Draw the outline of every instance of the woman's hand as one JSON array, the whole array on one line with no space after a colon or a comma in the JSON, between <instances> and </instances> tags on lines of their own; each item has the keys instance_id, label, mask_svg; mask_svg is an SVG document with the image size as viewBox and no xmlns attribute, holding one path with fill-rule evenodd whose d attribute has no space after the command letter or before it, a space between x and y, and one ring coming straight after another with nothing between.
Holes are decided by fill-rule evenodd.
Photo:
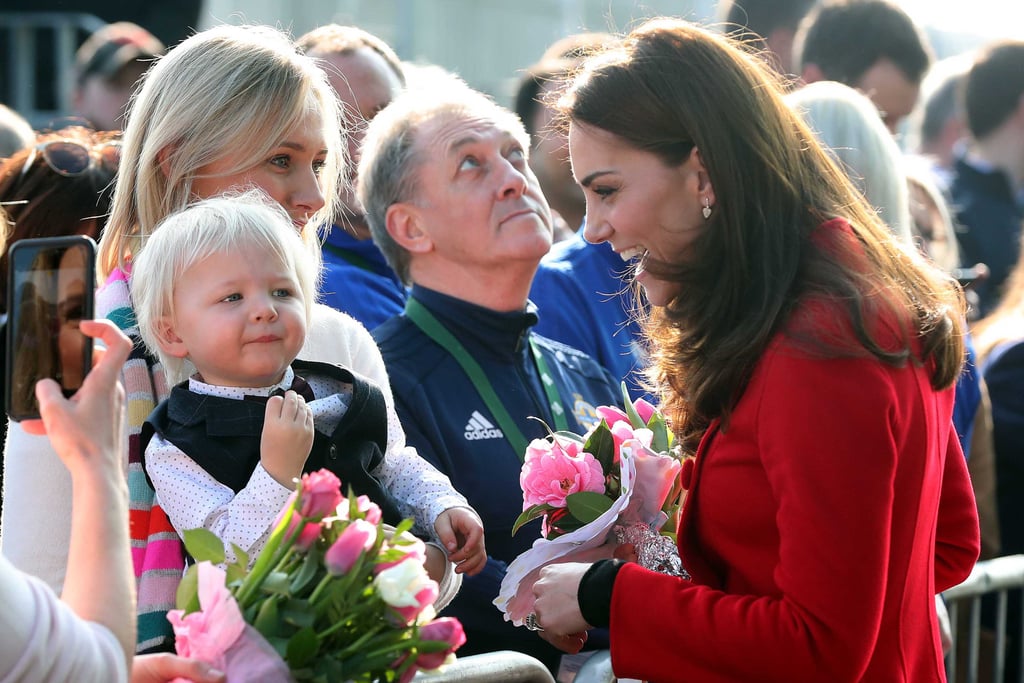
<instances>
[{"instance_id":1,"label":"woman's hand","mask_svg":"<svg viewBox=\"0 0 1024 683\"><path fill-rule=\"evenodd\" d=\"M130 679L131 683L166 683L178 678L185 679L194 683L222 683L227 680L225 674L213 668L204 662L194 659L190 659L167 653L143 655L136 656L133 661Z\"/></svg>"},{"instance_id":2,"label":"woman's hand","mask_svg":"<svg viewBox=\"0 0 1024 683\"><path fill-rule=\"evenodd\" d=\"M540 577L533 587L533 592L535 596L534 611L538 625L543 629L545 639L558 646L550 637L566 636L583 633L593 627L585 621L581 613L577 596L581 579L591 565L583 563L558 563L544 567L540 573Z\"/></svg>"}]
</instances>

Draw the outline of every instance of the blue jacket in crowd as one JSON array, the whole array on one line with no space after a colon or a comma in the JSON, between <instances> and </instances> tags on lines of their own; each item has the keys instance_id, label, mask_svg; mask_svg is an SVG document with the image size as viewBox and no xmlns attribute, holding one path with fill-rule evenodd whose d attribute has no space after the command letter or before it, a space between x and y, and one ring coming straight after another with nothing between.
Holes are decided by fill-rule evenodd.
<instances>
[{"instance_id":1,"label":"blue jacket in crowd","mask_svg":"<svg viewBox=\"0 0 1024 683\"><path fill-rule=\"evenodd\" d=\"M386 261L385 257L371 239L359 240L350 234L343 226L335 225L328 234L322 249L324 269L324 278L321 290L323 303L348 314L359 321L370 331L389 318L402 312L407 295L406 289Z\"/></svg>"},{"instance_id":2,"label":"blue jacket in crowd","mask_svg":"<svg viewBox=\"0 0 1024 683\"><path fill-rule=\"evenodd\" d=\"M1001 289L1020 254L1019 243L1024 212L1006 175L999 170L980 168L960 157L956 161L950 192L953 207L956 214L961 263L969 267L979 263L985 263L990 271L989 277L974 286L979 298L979 309L982 316L990 313L998 302Z\"/></svg>"},{"instance_id":3,"label":"blue jacket in crowd","mask_svg":"<svg viewBox=\"0 0 1024 683\"><path fill-rule=\"evenodd\" d=\"M626 380L633 398L644 396L635 371L642 369L642 355L638 341L640 337L639 324L633 319L634 299L632 291L621 277L627 270L627 264L606 244L590 245L582 238L582 230L571 238L555 244L549 254L542 260L531 289L530 298L537 305L540 316L535 332L582 350L610 370L614 378Z\"/></svg>"},{"instance_id":4,"label":"blue jacket in crowd","mask_svg":"<svg viewBox=\"0 0 1024 683\"><path fill-rule=\"evenodd\" d=\"M528 629L512 626L492 603L497 594L508 563L531 546L540 535L539 519L512 535L512 525L524 507L519 480L523 454L515 451L498 426L498 422L456 360L404 315L379 326L373 333L385 360L399 416L409 443L446 475L482 517L489 563L480 575L466 578L458 597L443 613L460 618L469 639L460 650L461 655L507 649L518 650L539 659L554 671L561 653ZM524 312L500 313L415 285L410 295L438 319L480 365L506 409L527 440L545 437L546 427L529 417L535 416L556 427L527 342L531 334L551 372L563 404L568 404L568 430L582 434L596 421L595 406L622 404L618 383L605 368L580 351L530 332L539 318L530 304ZM606 632L592 633L587 647L607 647Z\"/></svg>"}]
</instances>

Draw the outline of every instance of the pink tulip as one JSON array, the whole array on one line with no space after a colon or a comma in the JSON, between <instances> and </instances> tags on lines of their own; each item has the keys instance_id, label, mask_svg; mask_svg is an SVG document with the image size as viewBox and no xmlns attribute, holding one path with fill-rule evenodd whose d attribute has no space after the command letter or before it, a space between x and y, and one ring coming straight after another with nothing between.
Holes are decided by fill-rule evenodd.
<instances>
[{"instance_id":1,"label":"pink tulip","mask_svg":"<svg viewBox=\"0 0 1024 683\"><path fill-rule=\"evenodd\" d=\"M399 545L390 544L389 547L401 550L405 554L397 560L376 563L373 571L375 575L385 570L393 567L407 560L412 560L422 565L425 565L426 557L425 545L423 541L415 537L408 536L404 539L412 542Z\"/></svg>"},{"instance_id":2,"label":"pink tulip","mask_svg":"<svg viewBox=\"0 0 1024 683\"><path fill-rule=\"evenodd\" d=\"M379 506L368 498L366 495L361 495L356 498L356 508L366 521L372 524L378 524L382 518L382 512ZM343 504L338 511L339 518L344 519L349 519L349 507Z\"/></svg>"},{"instance_id":3,"label":"pink tulip","mask_svg":"<svg viewBox=\"0 0 1024 683\"><path fill-rule=\"evenodd\" d=\"M454 652L466 642L465 632L459 620L451 617L445 617L434 620L419 629L419 637L421 641L443 642L447 644L447 649L443 651L420 654L416 661L416 666L425 670L431 670L436 669L443 665L448 655Z\"/></svg>"},{"instance_id":4,"label":"pink tulip","mask_svg":"<svg viewBox=\"0 0 1024 683\"><path fill-rule=\"evenodd\" d=\"M437 582L430 581L415 594L416 605L392 607L400 616L405 625L413 624L424 610L433 604L437 598L439 593Z\"/></svg>"},{"instance_id":5,"label":"pink tulip","mask_svg":"<svg viewBox=\"0 0 1024 683\"><path fill-rule=\"evenodd\" d=\"M524 497L524 510L534 505L547 504L557 507L566 507L565 496L581 491L605 493L604 474L600 464L591 454L581 450L581 445L572 441L534 439L528 447L520 477L520 482Z\"/></svg>"},{"instance_id":6,"label":"pink tulip","mask_svg":"<svg viewBox=\"0 0 1024 683\"><path fill-rule=\"evenodd\" d=\"M344 499L340 491L341 483L337 476L328 470L322 469L315 472L302 475L299 512L304 518L319 520L329 515L334 514L338 506Z\"/></svg>"},{"instance_id":7,"label":"pink tulip","mask_svg":"<svg viewBox=\"0 0 1024 683\"><path fill-rule=\"evenodd\" d=\"M616 407L610 406L599 406L594 409L599 417L604 419L607 424L610 427L619 422L625 422L629 424L629 419L626 413L622 410Z\"/></svg>"},{"instance_id":8,"label":"pink tulip","mask_svg":"<svg viewBox=\"0 0 1024 683\"><path fill-rule=\"evenodd\" d=\"M649 423L656 410L655 406L648 402L642 398L637 398L633 403L634 408L643 421L645 425Z\"/></svg>"},{"instance_id":9,"label":"pink tulip","mask_svg":"<svg viewBox=\"0 0 1024 683\"><path fill-rule=\"evenodd\" d=\"M333 575L340 575L349 572L362 555L373 547L377 536L377 527L363 520L353 520L344 530L335 542L327 551L323 560L329 573Z\"/></svg>"}]
</instances>

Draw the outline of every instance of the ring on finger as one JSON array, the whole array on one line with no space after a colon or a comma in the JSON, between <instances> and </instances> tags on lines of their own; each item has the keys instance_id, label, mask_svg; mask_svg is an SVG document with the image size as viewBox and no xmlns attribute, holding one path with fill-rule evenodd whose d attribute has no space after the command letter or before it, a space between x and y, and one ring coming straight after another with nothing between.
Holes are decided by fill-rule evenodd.
<instances>
[{"instance_id":1,"label":"ring on finger","mask_svg":"<svg viewBox=\"0 0 1024 683\"><path fill-rule=\"evenodd\" d=\"M535 631L541 631L545 630L540 626L537 617L535 613L531 612L525 616L525 625L528 630Z\"/></svg>"}]
</instances>

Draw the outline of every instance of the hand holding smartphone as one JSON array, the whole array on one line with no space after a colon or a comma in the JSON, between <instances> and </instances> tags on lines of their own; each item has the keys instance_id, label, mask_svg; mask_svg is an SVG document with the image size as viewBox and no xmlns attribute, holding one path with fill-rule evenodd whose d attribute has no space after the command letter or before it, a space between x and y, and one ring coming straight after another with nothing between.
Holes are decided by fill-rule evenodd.
<instances>
[{"instance_id":1,"label":"hand holding smartphone","mask_svg":"<svg viewBox=\"0 0 1024 683\"><path fill-rule=\"evenodd\" d=\"M39 379L50 378L60 384L65 396L70 397L79 389L91 366L93 343L79 328L80 321L94 317L94 283L95 243L89 236L71 236L18 240L9 250L9 265L6 369L7 373L6 402L8 415L15 421L39 418L39 409L35 394L35 386Z\"/></svg>"}]
</instances>

